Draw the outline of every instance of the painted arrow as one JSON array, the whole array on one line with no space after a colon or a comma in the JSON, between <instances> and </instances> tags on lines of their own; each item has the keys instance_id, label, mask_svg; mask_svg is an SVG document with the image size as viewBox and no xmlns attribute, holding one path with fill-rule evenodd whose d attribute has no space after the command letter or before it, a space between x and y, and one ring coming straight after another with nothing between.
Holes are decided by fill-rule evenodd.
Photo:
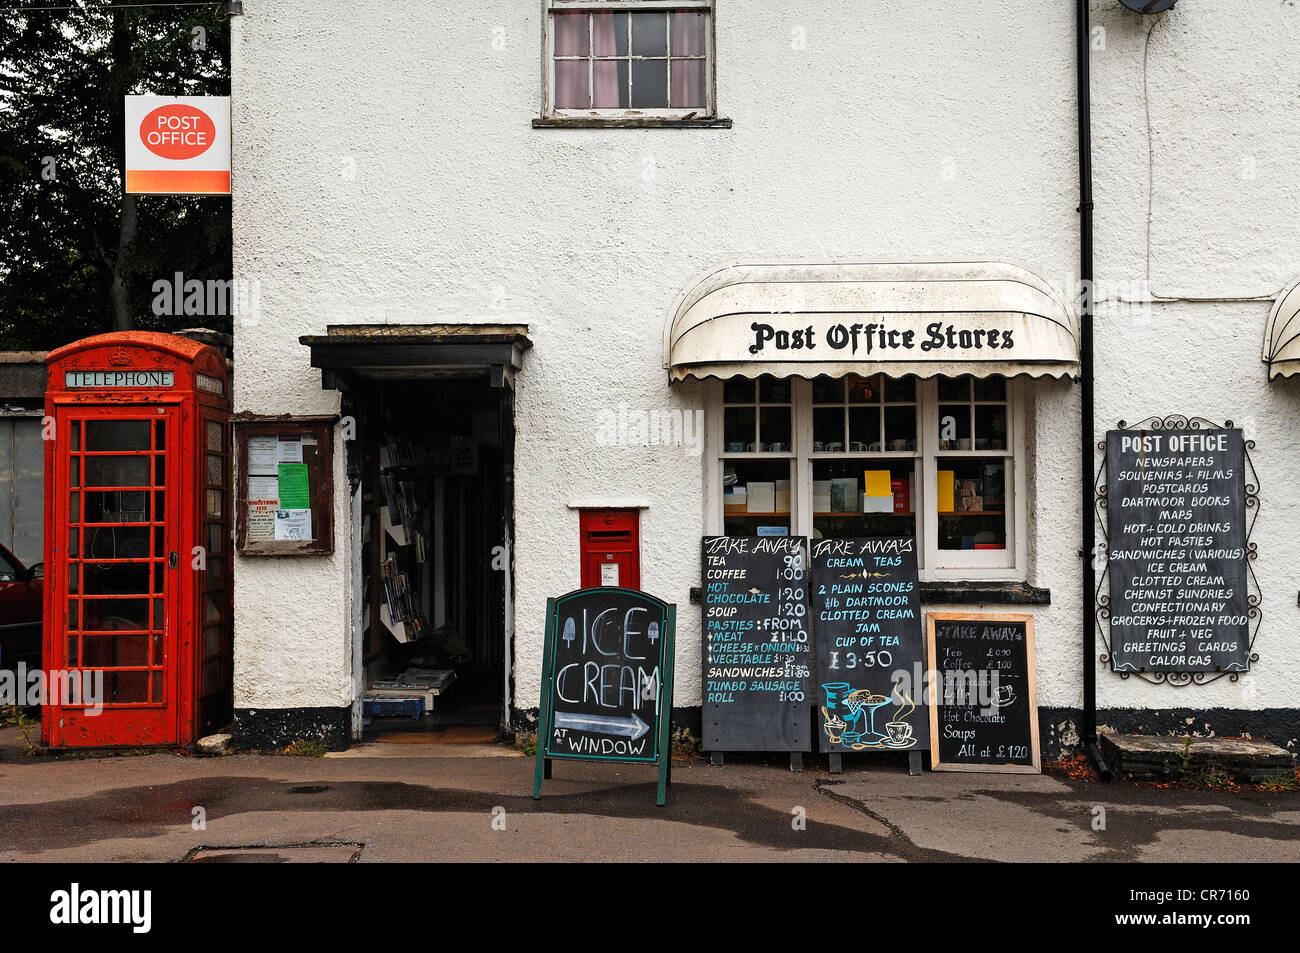
<instances>
[{"instance_id":1,"label":"painted arrow","mask_svg":"<svg viewBox=\"0 0 1300 953\"><path fill-rule=\"evenodd\" d=\"M650 727L635 712L628 718L609 716L555 712L555 726L564 728L588 731L598 733L627 736L634 741L643 736Z\"/></svg>"}]
</instances>

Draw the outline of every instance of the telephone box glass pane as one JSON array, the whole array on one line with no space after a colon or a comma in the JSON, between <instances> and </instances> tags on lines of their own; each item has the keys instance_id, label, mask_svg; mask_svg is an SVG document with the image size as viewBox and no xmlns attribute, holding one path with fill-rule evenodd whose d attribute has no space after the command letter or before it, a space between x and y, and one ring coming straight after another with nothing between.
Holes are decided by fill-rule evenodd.
<instances>
[{"instance_id":1,"label":"telephone box glass pane","mask_svg":"<svg viewBox=\"0 0 1300 953\"><path fill-rule=\"evenodd\" d=\"M222 553L222 537L221 526L218 524L210 524L208 528L208 554L209 558Z\"/></svg>"},{"instance_id":2,"label":"telephone box glass pane","mask_svg":"<svg viewBox=\"0 0 1300 953\"><path fill-rule=\"evenodd\" d=\"M206 432L207 436L206 441L207 450L219 453L223 450L223 426L218 422L206 421Z\"/></svg>"},{"instance_id":3,"label":"telephone box glass pane","mask_svg":"<svg viewBox=\"0 0 1300 953\"><path fill-rule=\"evenodd\" d=\"M207 455L207 470L208 486L221 487L223 483L224 466L223 459L220 455Z\"/></svg>"},{"instance_id":4,"label":"telephone box glass pane","mask_svg":"<svg viewBox=\"0 0 1300 953\"><path fill-rule=\"evenodd\" d=\"M105 631L149 629L149 600L144 598L140 599L90 599L83 599L84 607L84 621L83 630L88 631Z\"/></svg>"},{"instance_id":5,"label":"telephone box glass pane","mask_svg":"<svg viewBox=\"0 0 1300 953\"><path fill-rule=\"evenodd\" d=\"M86 487L107 486L111 487L148 486L150 482L149 458L145 456L86 457Z\"/></svg>"},{"instance_id":6,"label":"telephone box glass pane","mask_svg":"<svg viewBox=\"0 0 1300 953\"><path fill-rule=\"evenodd\" d=\"M149 701L148 688L148 672L142 671L121 672L105 671L105 702L118 704L141 703ZM82 667L100 667L88 664Z\"/></svg>"},{"instance_id":7,"label":"telephone box glass pane","mask_svg":"<svg viewBox=\"0 0 1300 953\"><path fill-rule=\"evenodd\" d=\"M150 449L149 422L145 420L86 420L85 425L86 433L85 442L87 451L107 451L146 450Z\"/></svg>"}]
</instances>

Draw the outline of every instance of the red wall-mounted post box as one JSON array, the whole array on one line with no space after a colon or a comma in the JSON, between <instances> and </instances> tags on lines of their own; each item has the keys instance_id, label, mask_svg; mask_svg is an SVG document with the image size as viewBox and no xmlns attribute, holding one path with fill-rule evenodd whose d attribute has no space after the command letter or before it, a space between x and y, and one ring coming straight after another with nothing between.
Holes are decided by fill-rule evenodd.
<instances>
[{"instance_id":1,"label":"red wall-mounted post box","mask_svg":"<svg viewBox=\"0 0 1300 953\"><path fill-rule=\"evenodd\" d=\"M635 509L591 509L580 511L581 553L581 584L583 588L611 586L640 590L639 557L639 511Z\"/></svg>"}]
</instances>

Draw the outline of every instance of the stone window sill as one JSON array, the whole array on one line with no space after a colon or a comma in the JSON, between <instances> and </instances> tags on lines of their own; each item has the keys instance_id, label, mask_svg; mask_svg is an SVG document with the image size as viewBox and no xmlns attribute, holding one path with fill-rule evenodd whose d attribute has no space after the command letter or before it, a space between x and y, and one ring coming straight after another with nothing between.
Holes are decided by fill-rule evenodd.
<instances>
[{"instance_id":1,"label":"stone window sill","mask_svg":"<svg viewBox=\"0 0 1300 953\"><path fill-rule=\"evenodd\" d=\"M1031 586L1022 582L927 581L919 584L920 602L924 605L985 605L1046 606L1051 604L1050 590Z\"/></svg>"},{"instance_id":2,"label":"stone window sill","mask_svg":"<svg viewBox=\"0 0 1300 953\"><path fill-rule=\"evenodd\" d=\"M557 116L533 118L531 126L536 129L630 129L731 129L732 121L728 118L695 118L645 117L610 117Z\"/></svg>"}]
</instances>

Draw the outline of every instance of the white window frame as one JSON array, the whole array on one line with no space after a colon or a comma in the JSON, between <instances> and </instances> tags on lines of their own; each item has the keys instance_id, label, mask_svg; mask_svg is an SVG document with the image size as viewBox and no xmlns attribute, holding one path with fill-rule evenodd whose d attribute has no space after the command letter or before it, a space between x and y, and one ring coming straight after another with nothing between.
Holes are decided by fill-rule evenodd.
<instances>
[{"instance_id":1,"label":"white window frame","mask_svg":"<svg viewBox=\"0 0 1300 953\"><path fill-rule=\"evenodd\" d=\"M1026 581L1028 575L1027 518L1026 385L1021 378L1007 380L1007 411L1008 447L1006 451L944 450L938 446L938 381L917 379L918 422L918 449L913 453L879 453L881 460L914 457L920 477L915 509L920 540L920 578L924 581ZM1004 456L1011 471L1006 480L1007 544L1004 550L939 550L938 545L938 518L931 505L937 498L937 459L965 456L977 457ZM726 453L723 430L723 381L711 380L706 403L704 517L706 535L724 534L723 473L725 459L791 459L791 533L811 538L813 531L812 494L812 383L796 377L791 382L792 453ZM874 457L878 454L850 453L841 456Z\"/></svg>"},{"instance_id":2,"label":"white window frame","mask_svg":"<svg viewBox=\"0 0 1300 953\"><path fill-rule=\"evenodd\" d=\"M599 119L617 120L643 118L660 119L711 119L716 117L715 86L715 0L565 0L544 0L543 116L548 118ZM555 13L675 12L688 11L706 13L708 17L705 42L706 102L704 107L668 108L622 108L556 109L554 102L554 31L553 17ZM627 60L660 59L664 57L632 57L630 49ZM671 32L671 17L667 28ZM671 77L668 88L671 96Z\"/></svg>"}]
</instances>

